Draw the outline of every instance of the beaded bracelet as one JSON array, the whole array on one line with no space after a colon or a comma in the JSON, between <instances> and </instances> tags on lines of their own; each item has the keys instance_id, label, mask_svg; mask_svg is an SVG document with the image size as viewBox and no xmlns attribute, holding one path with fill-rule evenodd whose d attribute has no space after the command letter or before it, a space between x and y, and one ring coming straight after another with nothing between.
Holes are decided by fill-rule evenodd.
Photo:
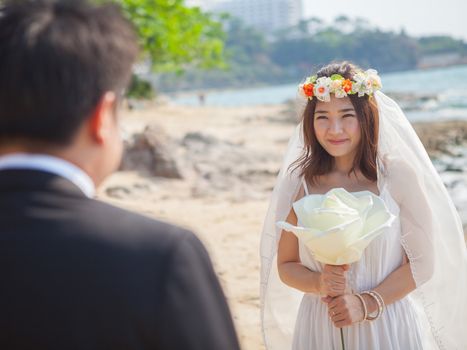
<instances>
[{"instance_id":1,"label":"beaded bracelet","mask_svg":"<svg viewBox=\"0 0 467 350\"><path fill-rule=\"evenodd\" d=\"M377 292L373 290L369 292L371 293L370 294L379 300L378 306L382 307L381 308L381 312L380 317L384 311L385 307L385 303L380 293Z\"/></svg>"},{"instance_id":2,"label":"beaded bracelet","mask_svg":"<svg viewBox=\"0 0 467 350\"><path fill-rule=\"evenodd\" d=\"M385 304L382 296L377 291L371 290L370 293L376 300L378 304L378 308L381 309L378 318L382 315L386 306L386 304Z\"/></svg>"},{"instance_id":3,"label":"beaded bracelet","mask_svg":"<svg viewBox=\"0 0 467 350\"><path fill-rule=\"evenodd\" d=\"M363 321L367 320L368 312L366 304L363 298L360 294L353 294L359 299L362 304L364 313L364 316L362 320Z\"/></svg>"},{"instance_id":4,"label":"beaded bracelet","mask_svg":"<svg viewBox=\"0 0 467 350\"><path fill-rule=\"evenodd\" d=\"M371 291L365 291L360 294L366 294L372 297L376 302L378 306L377 314L374 316L373 316L369 314L367 316L367 320L372 321L378 319L381 315L383 311L383 304L379 298L378 296Z\"/></svg>"}]
</instances>

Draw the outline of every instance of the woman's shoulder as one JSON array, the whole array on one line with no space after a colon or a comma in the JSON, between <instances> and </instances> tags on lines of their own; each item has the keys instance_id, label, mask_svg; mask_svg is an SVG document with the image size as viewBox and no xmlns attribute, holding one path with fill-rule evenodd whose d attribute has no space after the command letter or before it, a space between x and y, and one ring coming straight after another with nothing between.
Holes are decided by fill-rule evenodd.
<instances>
[{"instance_id":1,"label":"woman's shoulder","mask_svg":"<svg viewBox=\"0 0 467 350\"><path fill-rule=\"evenodd\" d=\"M401 158L386 157L382 160L383 164L383 175L392 195L398 202L402 201L405 193L416 185L418 180L416 171L412 165L408 162Z\"/></svg>"},{"instance_id":2,"label":"woman's shoulder","mask_svg":"<svg viewBox=\"0 0 467 350\"><path fill-rule=\"evenodd\" d=\"M402 158L398 158L386 156L382 159L383 167L383 172L386 177L391 180L398 181L414 179L416 178L416 171L410 163L406 161Z\"/></svg>"}]
</instances>

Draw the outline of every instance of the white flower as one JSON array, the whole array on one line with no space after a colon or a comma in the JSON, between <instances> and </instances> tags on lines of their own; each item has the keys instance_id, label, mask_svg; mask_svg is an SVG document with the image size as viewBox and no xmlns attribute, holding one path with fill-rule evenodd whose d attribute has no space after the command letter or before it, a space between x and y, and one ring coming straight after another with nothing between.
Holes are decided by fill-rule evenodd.
<instances>
[{"instance_id":1,"label":"white flower","mask_svg":"<svg viewBox=\"0 0 467 350\"><path fill-rule=\"evenodd\" d=\"M331 80L330 87L332 92L333 92L342 88L342 81L341 79L337 79L335 80Z\"/></svg>"},{"instance_id":2,"label":"white flower","mask_svg":"<svg viewBox=\"0 0 467 350\"><path fill-rule=\"evenodd\" d=\"M337 80L332 80L330 86L330 92L333 93L334 93L335 97L340 98L346 97L347 95L347 94L343 88L342 85L342 83L344 79L335 79Z\"/></svg>"},{"instance_id":3,"label":"white flower","mask_svg":"<svg viewBox=\"0 0 467 350\"><path fill-rule=\"evenodd\" d=\"M366 94L371 95L377 90L381 89L382 85L380 77L378 75L377 71L373 69L369 69L368 71L362 72L357 73L354 77L355 82L352 90L357 93L360 98Z\"/></svg>"},{"instance_id":4,"label":"white flower","mask_svg":"<svg viewBox=\"0 0 467 350\"><path fill-rule=\"evenodd\" d=\"M372 89L372 93L373 92L382 88L382 83L377 71L373 69L369 69L364 73L367 75L367 79L371 82Z\"/></svg>"},{"instance_id":5,"label":"white flower","mask_svg":"<svg viewBox=\"0 0 467 350\"><path fill-rule=\"evenodd\" d=\"M359 73L355 74L353 78L354 82L352 86L352 92L357 93L359 97L362 97L366 92L366 86L365 82L366 78L365 74L362 72L357 72Z\"/></svg>"},{"instance_id":6,"label":"white flower","mask_svg":"<svg viewBox=\"0 0 467 350\"><path fill-rule=\"evenodd\" d=\"M383 231L383 229L390 226L395 217L389 212L381 198L368 191L357 192L352 194L341 188L336 188L323 195L308 195L293 204L299 225L295 226L283 221L277 223L278 227L294 233L307 247L313 254L316 260L323 263L337 265L348 264L359 260L364 250L372 240Z\"/></svg>"},{"instance_id":7,"label":"white flower","mask_svg":"<svg viewBox=\"0 0 467 350\"><path fill-rule=\"evenodd\" d=\"M317 79L314 88L314 94L317 98L319 100L325 102L329 102L330 100L331 85L332 81L329 77L322 77Z\"/></svg>"},{"instance_id":8,"label":"white flower","mask_svg":"<svg viewBox=\"0 0 467 350\"><path fill-rule=\"evenodd\" d=\"M377 76L378 74L377 70L373 69L369 69L365 71L364 74L366 74L368 76Z\"/></svg>"},{"instance_id":9,"label":"white flower","mask_svg":"<svg viewBox=\"0 0 467 350\"><path fill-rule=\"evenodd\" d=\"M343 88L342 88L335 90L334 93L337 98L342 98L347 96L347 94Z\"/></svg>"}]
</instances>

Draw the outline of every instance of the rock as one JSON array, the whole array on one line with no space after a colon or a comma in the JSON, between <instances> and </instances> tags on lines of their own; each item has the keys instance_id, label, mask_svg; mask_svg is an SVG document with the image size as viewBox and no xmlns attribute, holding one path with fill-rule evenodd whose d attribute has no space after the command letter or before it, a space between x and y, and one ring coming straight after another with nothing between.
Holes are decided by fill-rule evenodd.
<instances>
[{"instance_id":1,"label":"rock","mask_svg":"<svg viewBox=\"0 0 467 350\"><path fill-rule=\"evenodd\" d=\"M411 111L424 110L428 109L434 105L437 105L439 101L439 96L436 94L417 94L405 92L401 93L395 92L388 92L387 95L393 99L397 101L401 108L405 111Z\"/></svg>"},{"instance_id":2,"label":"rock","mask_svg":"<svg viewBox=\"0 0 467 350\"><path fill-rule=\"evenodd\" d=\"M214 136L199 132L191 132L184 136L180 143L184 150L183 155L183 162L185 166L190 168L195 175L191 192L196 197L209 196L221 192L237 199L258 197L257 192L263 192L266 182L270 188L270 179L274 179L277 175L277 164L272 168L271 161L272 156L246 147L241 143L234 143L218 139Z\"/></svg>"},{"instance_id":3,"label":"rock","mask_svg":"<svg viewBox=\"0 0 467 350\"><path fill-rule=\"evenodd\" d=\"M132 198L141 198L141 197L157 191L157 185L151 180L149 179L142 182L129 182L125 185L110 186L105 189L105 193L110 197L121 199Z\"/></svg>"},{"instance_id":4,"label":"rock","mask_svg":"<svg viewBox=\"0 0 467 350\"><path fill-rule=\"evenodd\" d=\"M273 155L246 147L244 143L235 143L217 138L215 135L202 132L188 132L179 140L171 139L159 125L152 124L141 133L135 134L127 140L121 170L136 170L144 175L178 179L183 178L188 184L193 197L204 197L215 196L222 193L240 201L246 198L257 198L269 193L272 181L276 178L281 156ZM136 192L148 191L148 188L112 188L107 191L109 196L121 198L125 196L134 196Z\"/></svg>"},{"instance_id":5,"label":"rock","mask_svg":"<svg viewBox=\"0 0 467 350\"><path fill-rule=\"evenodd\" d=\"M459 167L457 167L453 164L451 164L447 166L446 171L457 172L461 172L459 173L463 172L463 169Z\"/></svg>"},{"instance_id":6,"label":"rock","mask_svg":"<svg viewBox=\"0 0 467 350\"><path fill-rule=\"evenodd\" d=\"M277 123L289 123L296 124L302 119L302 115L306 105L307 101L302 98L297 98L295 99L290 99L284 102L281 106L281 110L277 113L270 115L266 118L267 121Z\"/></svg>"},{"instance_id":7,"label":"rock","mask_svg":"<svg viewBox=\"0 0 467 350\"><path fill-rule=\"evenodd\" d=\"M198 154L202 154L206 152L212 146L220 143L221 142L214 137L209 135L202 134L201 132L190 132L185 135L180 144L189 151L191 155Z\"/></svg>"},{"instance_id":8,"label":"rock","mask_svg":"<svg viewBox=\"0 0 467 350\"><path fill-rule=\"evenodd\" d=\"M127 198L131 193L131 191L129 188L122 186L113 186L115 187L110 187L105 190L106 194L111 197L121 199Z\"/></svg>"},{"instance_id":9,"label":"rock","mask_svg":"<svg viewBox=\"0 0 467 350\"><path fill-rule=\"evenodd\" d=\"M414 123L413 125L417 133L430 156L435 157L445 154L452 156L466 156L465 151L467 144L467 121L446 121L444 122L426 122Z\"/></svg>"},{"instance_id":10,"label":"rock","mask_svg":"<svg viewBox=\"0 0 467 350\"><path fill-rule=\"evenodd\" d=\"M467 174L463 172L453 172L447 171L440 173L442 180L445 185L452 200L459 214L464 227L467 227L467 200L466 202L467 194Z\"/></svg>"},{"instance_id":11,"label":"rock","mask_svg":"<svg viewBox=\"0 0 467 350\"><path fill-rule=\"evenodd\" d=\"M182 141L182 145L188 146L193 143L199 143L205 145L212 145L220 142L213 136L207 135L206 135L200 132L188 132L184 137Z\"/></svg>"},{"instance_id":12,"label":"rock","mask_svg":"<svg viewBox=\"0 0 467 350\"><path fill-rule=\"evenodd\" d=\"M152 124L147 126L142 133L133 135L133 138L125 143L125 150L120 170L136 170L154 176L179 179L183 178L174 155L176 145L159 125Z\"/></svg>"}]
</instances>

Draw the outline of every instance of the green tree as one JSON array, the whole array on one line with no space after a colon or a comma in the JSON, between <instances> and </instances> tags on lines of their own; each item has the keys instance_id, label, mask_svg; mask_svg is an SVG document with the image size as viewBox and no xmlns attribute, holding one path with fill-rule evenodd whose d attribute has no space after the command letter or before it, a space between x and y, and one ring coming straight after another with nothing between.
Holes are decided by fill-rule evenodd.
<instances>
[{"instance_id":1,"label":"green tree","mask_svg":"<svg viewBox=\"0 0 467 350\"><path fill-rule=\"evenodd\" d=\"M149 100L153 98L154 96L154 91L152 86L151 83L140 78L136 75L133 75L132 80L128 88L127 96L128 98L143 99Z\"/></svg>"},{"instance_id":2,"label":"green tree","mask_svg":"<svg viewBox=\"0 0 467 350\"><path fill-rule=\"evenodd\" d=\"M202 12L198 7L186 7L183 0L112 0L119 4L136 28L144 54L150 61L154 71L175 71L180 73L188 67L207 68L220 67L224 66L224 33L221 24L210 14Z\"/></svg>"},{"instance_id":3,"label":"green tree","mask_svg":"<svg viewBox=\"0 0 467 350\"><path fill-rule=\"evenodd\" d=\"M432 54L436 54L450 52L458 52L462 54L467 54L467 44L461 40L457 40L451 37L447 36L429 36L427 37L423 37L418 40L420 47L421 53L427 55Z\"/></svg>"},{"instance_id":4,"label":"green tree","mask_svg":"<svg viewBox=\"0 0 467 350\"><path fill-rule=\"evenodd\" d=\"M228 60L228 65L223 69L219 69L204 71L197 69L188 69L186 73L182 76L177 76L173 74L162 74L158 76L158 84L166 91L176 91L186 89L197 89L207 87L211 88L244 87L252 85L272 84L281 79L282 73L281 69L271 62L270 53L270 46L263 34L255 29L246 25L240 20L234 17L226 16L223 20L224 27L226 32L225 53Z\"/></svg>"}]
</instances>

